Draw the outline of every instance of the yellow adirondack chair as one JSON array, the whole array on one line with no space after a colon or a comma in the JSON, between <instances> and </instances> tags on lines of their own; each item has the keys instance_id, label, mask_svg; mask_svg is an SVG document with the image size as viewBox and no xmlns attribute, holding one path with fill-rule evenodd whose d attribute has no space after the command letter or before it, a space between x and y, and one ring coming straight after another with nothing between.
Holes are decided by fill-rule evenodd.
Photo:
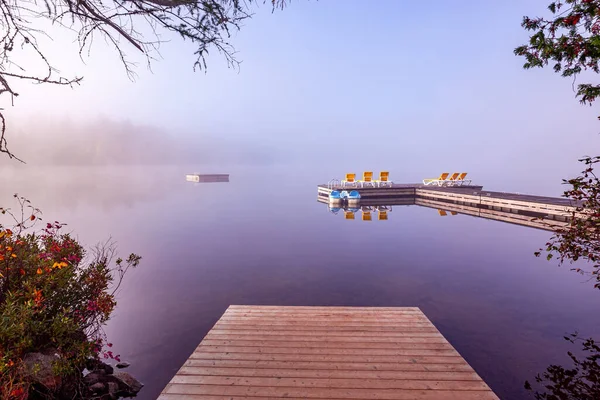
<instances>
[{"instance_id":1,"label":"yellow adirondack chair","mask_svg":"<svg viewBox=\"0 0 600 400\"><path fill-rule=\"evenodd\" d=\"M347 173L345 177L346 178L341 181L341 184L343 187L347 185L350 186L356 187L357 183L355 177L356 179L356 174L354 173Z\"/></svg>"},{"instance_id":2,"label":"yellow adirondack chair","mask_svg":"<svg viewBox=\"0 0 600 400\"><path fill-rule=\"evenodd\" d=\"M389 172L387 171L381 171L379 175L379 179L374 181L376 182L378 186L392 185L394 183L393 182L389 180Z\"/></svg>"},{"instance_id":3,"label":"yellow adirondack chair","mask_svg":"<svg viewBox=\"0 0 600 400\"><path fill-rule=\"evenodd\" d=\"M471 183L471 180L469 180L465 179L468 173L464 172L462 173L461 173L457 179L457 184L462 185L466 183L468 185L472 184Z\"/></svg>"},{"instance_id":4,"label":"yellow adirondack chair","mask_svg":"<svg viewBox=\"0 0 600 400\"><path fill-rule=\"evenodd\" d=\"M448 186L452 186L457 184L457 180L460 174L455 172L449 177L445 183Z\"/></svg>"},{"instance_id":5,"label":"yellow adirondack chair","mask_svg":"<svg viewBox=\"0 0 600 400\"><path fill-rule=\"evenodd\" d=\"M374 186L373 175L373 171L363 172L363 179L358 181L361 185L363 188L365 184L366 184Z\"/></svg>"},{"instance_id":6,"label":"yellow adirondack chair","mask_svg":"<svg viewBox=\"0 0 600 400\"><path fill-rule=\"evenodd\" d=\"M445 172L444 172L437 178L433 178L423 179L423 184L425 185L429 185L436 184L440 186L445 182L447 177L448 177L449 173Z\"/></svg>"}]
</instances>

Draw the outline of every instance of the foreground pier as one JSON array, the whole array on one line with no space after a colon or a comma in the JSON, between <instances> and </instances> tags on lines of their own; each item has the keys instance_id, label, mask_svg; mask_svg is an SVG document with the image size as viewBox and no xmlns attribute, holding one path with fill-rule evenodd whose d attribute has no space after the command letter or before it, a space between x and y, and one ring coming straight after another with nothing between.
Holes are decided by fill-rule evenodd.
<instances>
[{"instance_id":1,"label":"foreground pier","mask_svg":"<svg viewBox=\"0 0 600 400\"><path fill-rule=\"evenodd\" d=\"M498 400L496 395L417 307L291 307L269 306L230 306L161 393L159 400L202 399L365 399Z\"/></svg>"}]
</instances>

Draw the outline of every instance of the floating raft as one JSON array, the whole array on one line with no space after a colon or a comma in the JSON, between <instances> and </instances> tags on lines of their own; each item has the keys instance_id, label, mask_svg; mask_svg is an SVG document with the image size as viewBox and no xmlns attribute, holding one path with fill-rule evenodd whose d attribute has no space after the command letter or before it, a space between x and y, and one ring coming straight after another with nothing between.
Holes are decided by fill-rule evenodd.
<instances>
[{"instance_id":1,"label":"floating raft","mask_svg":"<svg viewBox=\"0 0 600 400\"><path fill-rule=\"evenodd\" d=\"M472 400L498 400L497 396L417 307L291 307L269 306L241 306L231 305L158 397L162 400L201 399L301 399Z\"/></svg>"},{"instance_id":2,"label":"floating raft","mask_svg":"<svg viewBox=\"0 0 600 400\"><path fill-rule=\"evenodd\" d=\"M211 183L212 182L229 182L229 174L187 174L186 179L187 181L200 183L201 182Z\"/></svg>"}]
</instances>

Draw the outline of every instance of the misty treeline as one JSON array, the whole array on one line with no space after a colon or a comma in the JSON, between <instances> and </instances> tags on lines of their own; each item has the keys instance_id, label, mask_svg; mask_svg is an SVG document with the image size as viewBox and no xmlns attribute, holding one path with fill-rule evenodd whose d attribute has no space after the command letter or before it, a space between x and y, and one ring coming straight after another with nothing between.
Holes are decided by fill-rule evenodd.
<instances>
[{"instance_id":1,"label":"misty treeline","mask_svg":"<svg viewBox=\"0 0 600 400\"><path fill-rule=\"evenodd\" d=\"M197 132L177 132L149 125L140 125L127 121L121 121L103 117L84 122L67 119L41 118L19 121L14 128L11 143L13 149L30 165L173 165L219 163L227 162L236 163L263 164L272 162L272 155L267 149L247 143L228 141L210 135ZM14 165L18 162L7 157L0 157L0 165Z\"/></svg>"}]
</instances>

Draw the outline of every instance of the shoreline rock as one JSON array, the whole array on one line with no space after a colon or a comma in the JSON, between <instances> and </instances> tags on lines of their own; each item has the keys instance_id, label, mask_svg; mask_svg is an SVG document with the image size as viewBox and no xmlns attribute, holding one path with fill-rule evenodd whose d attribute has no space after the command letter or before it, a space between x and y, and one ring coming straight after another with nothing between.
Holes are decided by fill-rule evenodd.
<instances>
[{"instance_id":1,"label":"shoreline rock","mask_svg":"<svg viewBox=\"0 0 600 400\"><path fill-rule=\"evenodd\" d=\"M130 374L126 372L120 371L115 372L113 367L101 361L97 361L92 371L83 378L88 390L95 398L99 398L105 400L113 400L122 397L135 397L144 385Z\"/></svg>"},{"instance_id":2,"label":"shoreline rock","mask_svg":"<svg viewBox=\"0 0 600 400\"><path fill-rule=\"evenodd\" d=\"M126 368L130 366L130 363L126 362L120 362L116 364L116 368L121 369L122 369Z\"/></svg>"},{"instance_id":3,"label":"shoreline rock","mask_svg":"<svg viewBox=\"0 0 600 400\"><path fill-rule=\"evenodd\" d=\"M129 373L120 371L113 374L112 376L116 378L123 383L123 385L119 385L122 390L127 393L130 393L135 395L142 389L144 385L135 378Z\"/></svg>"},{"instance_id":4,"label":"shoreline rock","mask_svg":"<svg viewBox=\"0 0 600 400\"><path fill-rule=\"evenodd\" d=\"M43 352L27 353L23 359L26 372L35 384L39 385L40 389L57 399L71 400L78 391L77 386L82 382L84 386L82 395L84 399L89 398L104 400L116 400L122 397L135 397L144 385L127 372L117 371L110 365L100 360L88 360L86 367L82 373L67 379L56 375L53 368L56 361L60 360L60 356L54 348ZM119 362L116 366L121 369L129 366L128 362Z\"/></svg>"},{"instance_id":5,"label":"shoreline rock","mask_svg":"<svg viewBox=\"0 0 600 400\"><path fill-rule=\"evenodd\" d=\"M35 382L41 385L50 392L53 393L57 392L60 388L62 384L62 378L54 373L54 368L53 364L60 359L60 356L55 349L51 348L43 352L26 353L23 359L26 374Z\"/></svg>"}]
</instances>

